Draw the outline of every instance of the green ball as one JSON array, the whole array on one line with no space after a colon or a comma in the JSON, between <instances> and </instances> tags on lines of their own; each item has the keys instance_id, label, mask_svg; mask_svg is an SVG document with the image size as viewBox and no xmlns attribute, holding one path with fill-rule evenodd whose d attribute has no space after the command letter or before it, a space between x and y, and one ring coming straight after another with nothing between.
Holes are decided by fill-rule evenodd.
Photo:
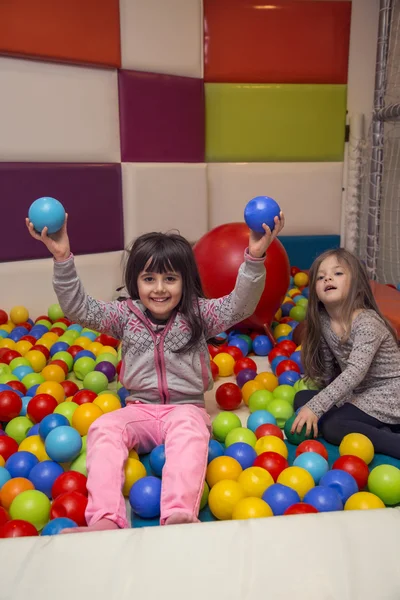
<instances>
[{"instance_id":1,"label":"green ball","mask_svg":"<svg viewBox=\"0 0 400 600\"><path fill-rule=\"evenodd\" d=\"M11 370L9 366L10 365L3 364L5 363L0 363L0 376L3 375L9 375L11 374Z\"/></svg>"},{"instance_id":2,"label":"green ball","mask_svg":"<svg viewBox=\"0 0 400 600\"><path fill-rule=\"evenodd\" d=\"M60 319L64 318L64 314L59 304L55 303L57 304L52 304L48 309L48 317L54 322L58 321Z\"/></svg>"},{"instance_id":3,"label":"green ball","mask_svg":"<svg viewBox=\"0 0 400 600\"><path fill-rule=\"evenodd\" d=\"M10 382L11 381L19 381L18 377L17 377L11 373L2 373L4 374L0 375L0 384L6 384Z\"/></svg>"},{"instance_id":4,"label":"green ball","mask_svg":"<svg viewBox=\"0 0 400 600\"><path fill-rule=\"evenodd\" d=\"M400 470L395 466L387 464L376 466L370 473L368 479L368 490L377 496L388 506L393 506L400 503Z\"/></svg>"},{"instance_id":5,"label":"green ball","mask_svg":"<svg viewBox=\"0 0 400 600\"><path fill-rule=\"evenodd\" d=\"M68 326L63 322L56 321L52 326L52 328L59 328L65 331L68 329Z\"/></svg>"},{"instance_id":6,"label":"green ball","mask_svg":"<svg viewBox=\"0 0 400 600\"><path fill-rule=\"evenodd\" d=\"M81 454L71 463L70 468L71 471L76 471L86 476L87 476L86 456L86 452L81 452Z\"/></svg>"},{"instance_id":7,"label":"green ball","mask_svg":"<svg viewBox=\"0 0 400 600\"><path fill-rule=\"evenodd\" d=\"M49 330L52 325L47 319L41 319L34 324L37 325L43 325Z\"/></svg>"},{"instance_id":8,"label":"green ball","mask_svg":"<svg viewBox=\"0 0 400 600\"><path fill-rule=\"evenodd\" d=\"M23 357L19 357L14 359L10 362L9 366L11 370L12 371L20 366L30 366L30 364L28 360Z\"/></svg>"},{"instance_id":9,"label":"green ball","mask_svg":"<svg viewBox=\"0 0 400 600\"><path fill-rule=\"evenodd\" d=\"M82 444L81 453L87 451L87 435L83 436L82 437Z\"/></svg>"},{"instance_id":10,"label":"green ball","mask_svg":"<svg viewBox=\"0 0 400 600\"><path fill-rule=\"evenodd\" d=\"M239 417L234 413L226 411L222 411L213 419L212 426L212 432L215 438L222 443L225 442L226 437L231 430L241 427L241 422Z\"/></svg>"},{"instance_id":11,"label":"green ball","mask_svg":"<svg viewBox=\"0 0 400 600\"><path fill-rule=\"evenodd\" d=\"M306 298L301 298L297 303L298 306L303 306L301 307L307 308L308 304L308 299Z\"/></svg>"},{"instance_id":12,"label":"green ball","mask_svg":"<svg viewBox=\"0 0 400 600\"><path fill-rule=\"evenodd\" d=\"M285 400L278 399L274 399L268 406L268 410L275 418L277 422L278 427L282 429L287 421L293 414L293 408L292 404Z\"/></svg>"},{"instance_id":13,"label":"green ball","mask_svg":"<svg viewBox=\"0 0 400 600\"><path fill-rule=\"evenodd\" d=\"M208 485L206 481L204 483L203 492L200 503L200 510L201 510L206 506L208 502L208 498L210 490Z\"/></svg>"},{"instance_id":14,"label":"green ball","mask_svg":"<svg viewBox=\"0 0 400 600\"><path fill-rule=\"evenodd\" d=\"M92 371L85 376L83 381L83 385L85 389L89 389L97 394L107 389L108 385L108 380L106 376L102 372Z\"/></svg>"},{"instance_id":15,"label":"green ball","mask_svg":"<svg viewBox=\"0 0 400 600\"><path fill-rule=\"evenodd\" d=\"M306 434L306 425L304 425L300 433L295 432L293 435L290 430L295 419L297 415L293 414L286 422L284 426L284 432L288 441L292 444L297 445L304 441L309 439L313 439L313 432L312 430L308 436Z\"/></svg>"},{"instance_id":16,"label":"green ball","mask_svg":"<svg viewBox=\"0 0 400 600\"><path fill-rule=\"evenodd\" d=\"M75 411L78 407L78 405L74 402L70 401L66 401L61 403L55 408L53 412L65 416L68 420L71 426L72 422L72 417Z\"/></svg>"},{"instance_id":17,"label":"green ball","mask_svg":"<svg viewBox=\"0 0 400 600\"><path fill-rule=\"evenodd\" d=\"M265 390L257 390L250 395L249 402L249 406L250 414L258 410L268 410L268 406L274 399L272 392Z\"/></svg>"},{"instance_id":18,"label":"green ball","mask_svg":"<svg viewBox=\"0 0 400 600\"><path fill-rule=\"evenodd\" d=\"M99 334L97 331L96 331L92 329L84 327L81 332L81 334L88 333L90 333L95 334L98 338Z\"/></svg>"},{"instance_id":19,"label":"green ball","mask_svg":"<svg viewBox=\"0 0 400 600\"><path fill-rule=\"evenodd\" d=\"M307 311L305 307L300 305L301 304L297 304L291 309L289 314L292 319L298 322L301 322L305 320Z\"/></svg>"},{"instance_id":20,"label":"green ball","mask_svg":"<svg viewBox=\"0 0 400 600\"><path fill-rule=\"evenodd\" d=\"M76 376L79 380L83 380L89 373L93 372L96 365L95 360L90 357L85 356L80 358L76 361L74 365L73 370Z\"/></svg>"},{"instance_id":21,"label":"green ball","mask_svg":"<svg viewBox=\"0 0 400 600\"><path fill-rule=\"evenodd\" d=\"M62 335L69 336L67 337L74 341L81 335L80 332L74 329L67 329L67 331Z\"/></svg>"},{"instance_id":22,"label":"green ball","mask_svg":"<svg viewBox=\"0 0 400 600\"><path fill-rule=\"evenodd\" d=\"M36 527L38 531L42 530L49 520L50 514L50 500L44 493L36 490L27 490L17 495L11 504L9 513L12 519L19 519L27 521Z\"/></svg>"},{"instance_id":23,"label":"green ball","mask_svg":"<svg viewBox=\"0 0 400 600\"><path fill-rule=\"evenodd\" d=\"M256 435L249 429L243 427L239 427L230 431L227 435L225 439L225 446L228 447L233 444L239 442L248 444L254 448L257 441Z\"/></svg>"},{"instance_id":24,"label":"green ball","mask_svg":"<svg viewBox=\"0 0 400 600\"><path fill-rule=\"evenodd\" d=\"M288 385L284 384L286 385L280 385L275 388L272 394L273 394L274 399L285 400L291 404L293 405L294 401L294 398L296 393L292 386Z\"/></svg>"},{"instance_id":25,"label":"green ball","mask_svg":"<svg viewBox=\"0 0 400 600\"><path fill-rule=\"evenodd\" d=\"M29 373L22 379L22 383L26 388L28 391L30 387L37 385L39 385L45 381L44 377L39 373Z\"/></svg>"},{"instance_id":26,"label":"green ball","mask_svg":"<svg viewBox=\"0 0 400 600\"><path fill-rule=\"evenodd\" d=\"M67 364L69 372L70 370L71 372L73 365L73 358L71 354L66 351L62 351L55 353L53 357L52 358L53 362L55 360L59 360L63 361Z\"/></svg>"},{"instance_id":27,"label":"green ball","mask_svg":"<svg viewBox=\"0 0 400 600\"><path fill-rule=\"evenodd\" d=\"M19 444L26 438L27 434L31 428L34 424L28 417L24 416L20 416L11 420L7 425L5 429L6 434L13 439Z\"/></svg>"},{"instance_id":28,"label":"green ball","mask_svg":"<svg viewBox=\"0 0 400 600\"><path fill-rule=\"evenodd\" d=\"M118 357L110 353L102 353L104 354L99 354L96 359L96 365L102 362L109 362L113 364L116 367L118 363Z\"/></svg>"}]
</instances>

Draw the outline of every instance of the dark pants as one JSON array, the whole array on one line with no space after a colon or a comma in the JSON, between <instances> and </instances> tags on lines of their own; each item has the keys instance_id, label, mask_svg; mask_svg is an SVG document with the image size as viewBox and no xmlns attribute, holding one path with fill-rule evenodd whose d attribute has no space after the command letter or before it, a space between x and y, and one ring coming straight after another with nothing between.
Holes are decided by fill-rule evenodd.
<instances>
[{"instance_id":1,"label":"dark pants","mask_svg":"<svg viewBox=\"0 0 400 600\"><path fill-rule=\"evenodd\" d=\"M400 459L400 424L386 424L369 415L350 403L346 403L340 407L333 407L322 416L319 422L319 430L327 442L339 446L344 436L350 433L359 433L363 434L369 438L374 446L376 453L380 453ZM319 392L308 390L302 390L295 395L294 406L295 410L299 409L315 396Z\"/></svg>"}]
</instances>

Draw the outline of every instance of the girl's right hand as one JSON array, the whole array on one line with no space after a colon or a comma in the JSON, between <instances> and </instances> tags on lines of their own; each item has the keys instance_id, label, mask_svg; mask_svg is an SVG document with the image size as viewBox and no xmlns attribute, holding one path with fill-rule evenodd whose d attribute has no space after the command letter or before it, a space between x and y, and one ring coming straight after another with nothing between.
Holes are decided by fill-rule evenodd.
<instances>
[{"instance_id":1,"label":"girl's right hand","mask_svg":"<svg viewBox=\"0 0 400 600\"><path fill-rule=\"evenodd\" d=\"M48 235L46 226L40 234L35 230L33 224L26 217L26 225L30 234L34 239L42 241L54 257L56 261L61 262L67 260L71 253L69 240L67 232L67 224L68 214L66 214L64 224L60 230L54 234Z\"/></svg>"}]
</instances>

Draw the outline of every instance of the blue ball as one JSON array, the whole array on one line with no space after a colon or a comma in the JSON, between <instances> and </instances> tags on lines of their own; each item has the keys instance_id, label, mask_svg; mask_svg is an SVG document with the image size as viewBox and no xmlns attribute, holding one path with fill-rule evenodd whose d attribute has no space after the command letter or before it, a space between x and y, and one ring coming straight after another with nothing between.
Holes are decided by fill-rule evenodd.
<instances>
[{"instance_id":1,"label":"blue ball","mask_svg":"<svg viewBox=\"0 0 400 600\"><path fill-rule=\"evenodd\" d=\"M309 297L309 287L304 287L302 291L302 295L308 299Z\"/></svg>"},{"instance_id":2,"label":"blue ball","mask_svg":"<svg viewBox=\"0 0 400 600\"><path fill-rule=\"evenodd\" d=\"M18 451L9 457L5 463L5 467L10 474L12 478L18 477L27 478L32 470L39 462L38 458L30 452L24 451Z\"/></svg>"},{"instance_id":3,"label":"blue ball","mask_svg":"<svg viewBox=\"0 0 400 600\"><path fill-rule=\"evenodd\" d=\"M7 481L11 479L11 476L7 469L4 467L0 467L0 490Z\"/></svg>"},{"instance_id":4,"label":"blue ball","mask_svg":"<svg viewBox=\"0 0 400 600\"><path fill-rule=\"evenodd\" d=\"M34 371L31 366L26 365L22 365L20 366L15 368L12 372L12 374L16 376L21 381L26 375L34 372Z\"/></svg>"},{"instance_id":5,"label":"blue ball","mask_svg":"<svg viewBox=\"0 0 400 600\"><path fill-rule=\"evenodd\" d=\"M18 326L20 327L15 327L10 333L8 337L13 340L13 341L18 342L21 338L29 333L28 329L24 327Z\"/></svg>"},{"instance_id":6,"label":"blue ball","mask_svg":"<svg viewBox=\"0 0 400 600\"><path fill-rule=\"evenodd\" d=\"M39 434L42 440L46 439L49 433L58 427L63 426L69 426L69 422L67 418L63 415L54 413L43 418L39 425Z\"/></svg>"},{"instance_id":7,"label":"blue ball","mask_svg":"<svg viewBox=\"0 0 400 600\"><path fill-rule=\"evenodd\" d=\"M36 395L38 387L40 386L40 384L36 384L32 386L27 390L26 395L32 397L32 398Z\"/></svg>"},{"instance_id":8,"label":"blue ball","mask_svg":"<svg viewBox=\"0 0 400 600\"><path fill-rule=\"evenodd\" d=\"M142 518L154 518L160 515L161 482L159 478L151 476L146 476L135 482L132 487L129 493L129 501L133 511L135 513Z\"/></svg>"},{"instance_id":9,"label":"blue ball","mask_svg":"<svg viewBox=\"0 0 400 600\"><path fill-rule=\"evenodd\" d=\"M45 333L49 331L47 327L43 325L35 325L28 334L33 337L37 340L42 337Z\"/></svg>"},{"instance_id":10,"label":"blue ball","mask_svg":"<svg viewBox=\"0 0 400 600\"><path fill-rule=\"evenodd\" d=\"M294 459L293 466L301 467L308 471L313 478L316 485L319 483L321 478L328 472L329 466L327 461L324 457L317 453L313 452L304 452Z\"/></svg>"},{"instance_id":11,"label":"blue ball","mask_svg":"<svg viewBox=\"0 0 400 600\"><path fill-rule=\"evenodd\" d=\"M290 315L289 314L292 308L295 306L294 303L290 302L286 302L281 305L282 315L282 316L286 317Z\"/></svg>"},{"instance_id":12,"label":"blue ball","mask_svg":"<svg viewBox=\"0 0 400 600\"><path fill-rule=\"evenodd\" d=\"M70 347L68 343L61 341L62 342L57 342L51 346L50 353L51 357L52 357L57 353L63 351L67 351L69 347Z\"/></svg>"},{"instance_id":13,"label":"blue ball","mask_svg":"<svg viewBox=\"0 0 400 600\"><path fill-rule=\"evenodd\" d=\"M98 336L99 335L91 331L86 331L86 332L81 333L82 337L86 337L92 341L96 341L95 340Z\"/></svg>"},{"instance_id":14,"label":"blue ball","mask_svg":"<svg viewBox=\"0 0 400 600\"><path fill-rule=\"evenodd\" d=\"M95 360L96 358L95 354L88 350L82 350L76 354L74 358L74 362L75 362L81 358L85 357L89 357Z\"/></svg>"},{"instance_id":15,"label":"blue ball","mask_svg":"<svg viewBox=\"0 0 400 600\"><path fill-rule=\"evenodd\" d=\"M35 465L30 472L28 478L33 484L36 490L43 492L48 498L52 497L51 491L55 481L65 470L57 463L52 461L46 460Z\"/></svg>"},{"instance_id":16,"label":"blue ball","mask_svg":"<svg viewBox=\"0 0 400 600\"><path fill-rule=\"evenodd\" d=\"M69 426L59 426L49 432L45 440L45 447L47 455L54 461L60 463L69 462L75 459L81 451L82 447L82 440L77 430Z\"/></svg>"},{"instance_id":17,"label":"blue ball","mask_svg":"<svg viewBox=\"0 0 400 600\"><path fill-rule=\"evenodd\" d=\"M301 378L300 374L295 371L293 371L289 370L284 372L278 377L278 381L279 385L288 385L292 386Z\"/></svg>"},{"instance_id":18,"label":"blue ball","mask_svg":"<svg viewBox=\"0 0 400 600\"><path fill-rule=\"evenodd\" d=\"M26 396L22 397L22 407L19 416L26 416L27 412L27 407L29 403L32 398L32 396Z\"/></svg>"},{"instance_id":19,"label":"blue ball","mask_svg":"<svg viewBox=\"0 0 400 600\"><path fill-rule=\"evenodd\" d=\"M261 356L267 356L273 347L273 344L267 335L260 335L255 337L253 341L253 350L256 355Z\"/></svg>"},{"instance_id":20,"label":"blue ball","mask_svg":"<svg viewBox=\"0 0 400 600\"><path fill-rule=\"evenodd\" d=\"M61 203L57 200L51 197L41 197L33 202L29 209L28 215L29 221L33 223L34 228L37 232L41 233L45 226L48 228L48 233L51 234L55 233L60 230L63 225L65 218L65 210Z\"/></svg>"},{"instance_id":21,"label":"blue ball","mask_svg":"<svg viewBox=\"0 0 400 600\"><path fill-rule=\"evenodd\" d=\"M266 424L272 424L276 425L276 419L271 413L266 410L257 410L250 414L247 420L247 425L246 423L247 428L254 432L255 432L257 428L261 425Z\"/></svg>"},{"instance_id":22,"label":"blue ball","mask_svg":"<svg viewBox=\"0 0 400 600\"><path fill-rule=\"evenodd\" d=\"M70 330L74 330L79 332L80 333L82 331L83 327L81 325L77 324L72 324L66 329Z\"/></svg>"},{"instance_id":23,"label":"blue ball","mask_svg":"<svg viewBox=\"0 0 400 600\"><path fill-rule=\"evenodd\" d=\"M326 512L339 511L343 510L343 504L340 495L335 489L328 487L316 486L307 492L303 500L304 503L310 504L320 512Z\"/></svg>"},{"instance_id":24,"label":"blue ball","mask_svg":"<svg viewBox=\"0 0 400 600\"><path fill-rule=\"evenodd\" d=\"M348 499L348 498L359 491L357 483L353 476L345 471L337 469L334 469L329 471L323 476L319 482L321 486L332 488L339 493L339 494L344 505Z\"/></svg>"},{"instance_id":25,"label":"blue ball","mask_svg":"<svg viewBox=\"0 0 400 600\"><path fill-rule=\"evenodd\" d=\"M216 440L212 439L209 441L208 458L208 463L210 463L213 459L224 455L224 448L221 443Z\"/></svg>"},{"instance_id":26,"label":"blue ball","mask_svg":"<svg viewBox=\"0 0 400 600\"><path fill-rule=\"evenodd\" d=\"M262 498L270 507L274 515L283 515L287 508L301 501L300 498L296 491L284 485L277 483L272 485L263 493Z\"/></svg>"},{"instance_id":27,"label":"blue ball","mask_svg":"<svg viewBox=\"0 0 400 600\"><path fill-rule=\"evenodd\" d=\"M8 332L4 330L0 330L0 338L4 338L8 337Z\"/></svg>"},{"instance_id":28,"label":"blue ball","mask_svg":"<svg viewBox=\"0 0 400 600\"><path fill-rule=\"evenodd\" d=\"M149 459L150 466L153 472L157 477L161 477L166 458L165 455L165 448L164 444L163 444L156 447L152 450L150 454Z\"/></svg>"},{"instance_id":29,"label":"blue ball","mask_svg":"<svg viewBox=\"0 0 400 600\"><path fill-rule=\"evenodd\" d=\"M78 525L72 520L66 517L59 517L61 518L56 518L47 523L41 532L41 536L50 536L59 534L63 529L70 528L78 527Z\"/></svg>"},{"instance_id":30,"label":"blue ball","mask_svg":"<svg viewBox=\"0 0 400 600\"><path fill-rule=\"evenodd\" d=\"M39 433L39 423L33 425L29 430L26 436L27 437L33 436L34 435L38 435Z\"/></svg>"},{"instance_id":31,"label":"blue ball","mask_svg":"<svg viewBox=\"0 0 400 600\"><path fill-rule=\"evenodd\" d=\"M277 215L279 217L281 211L279 206L275 200L267 196L257 196L249 201L246 206L244 212L244 219L247 225L250 229L259 233L264 233L263 224L264 222L272 231L274 228L274 219Z\"/></svg>"},{"instance_id":32,"label":"blue ball","mask_svg":"<svg viewBox=\"0 0 400 600\"><path fill-rule=\"evenodd\" d=\"M242 468L244 470L252 466L257 456L257 454L253 447L248 444L241 442L236 442L229 446L225 451L225 455L233 458L238 461Z\"/></svg>"},{"instance_id":33,"label":"blue ball","mask_svg":"<svg viewBox=\"0 0 400 600\"><path fill-rule=\"evenodd\" d=\"M228 346L234 346L241 350L242 353L244 357L247 356L248 352L249 352L249 348L248 344L246 340L237 336L234 336L229 339Z\"/></svg>"},{"instance_id":34,"label":"blue ball","mask_svg":"<svg viewBox=\"0 0 400 600\"><path fill-rule=\"evenodd\" d=\"M298 350L298 351L293 352L290 357L290 360L294 361L299 367L302 374L304 374L304 368L301 359L301 351Z\"/></svg>"},{"instance_id":35,"label":"blue ball","mask_svg":"<svg viewBox=\"0 0 400 600\"><path fill-rule=\"evenodd\" d=\"M117 392L121 402L121 406L124 407L126 406L126 399L130 394L128 390L126 388L122 387Z\"/></svg>"},{"instance_id":36,"label":"blue ball","mask_svg":"<svg viewBox=\"0 0 400 600\"><path fill-rule=\"evenodd\" d=\"M276 368L280 362L281 362L288 359L288 357L286 356L278 356L274 358L271 363L271 368L275 374Z\"/></svg>"}]
</instances>

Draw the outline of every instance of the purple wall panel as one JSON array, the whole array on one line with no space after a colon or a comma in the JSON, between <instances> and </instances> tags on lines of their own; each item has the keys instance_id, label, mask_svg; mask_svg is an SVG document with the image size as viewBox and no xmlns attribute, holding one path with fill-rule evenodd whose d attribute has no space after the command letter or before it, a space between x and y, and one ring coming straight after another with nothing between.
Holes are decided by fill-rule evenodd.
<instances>
[{"instance_id":1,"label":"purple wall panel","mask_svg":"<svg viewBox=\"0 0 400 600\"><path fill-rule=\"evenodd\" d=\"M123 162L204 162L205 143L204 96L204 81L199 79L125 70L120 70L119 75L119 96L121 153Z\"/></svg>"},{"instance_id":2,"label":"purple wall panel","mask_svg":"<svg viewBox=\"0 0 400 600\"><path fill-rule=\"evenodd\" d=\"M25 221L30 204L36 199L42 196L51 196L57 198L64 206L69 215L68 229L71 242L71 248L74 254L87 254L121 250L124 246L121 171L121 164L5 163L0 163L0 212L2 216L0 230L0 262L44 258L48 258L49 254L44 245L32 239L26 230Z\"/></svg>"}]
</instances>

